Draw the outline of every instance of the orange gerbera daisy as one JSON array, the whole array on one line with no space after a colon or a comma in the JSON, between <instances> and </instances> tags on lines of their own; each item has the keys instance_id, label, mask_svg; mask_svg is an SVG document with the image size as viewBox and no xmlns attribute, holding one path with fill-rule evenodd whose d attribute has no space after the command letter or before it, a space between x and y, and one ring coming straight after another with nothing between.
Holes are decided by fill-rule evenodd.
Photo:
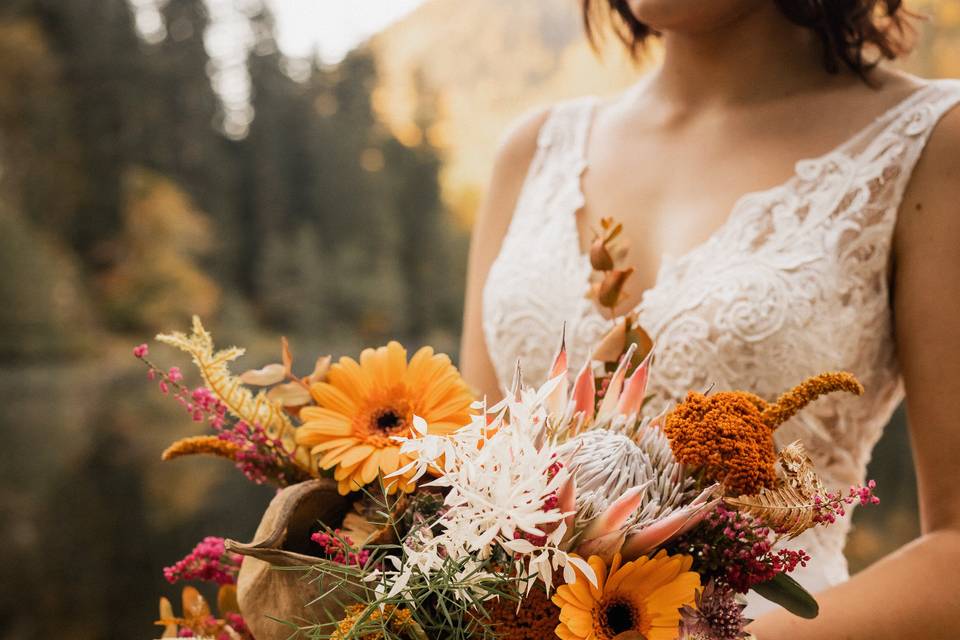
<instances>
[{"instance_id":1,"label":"orange gerbera daisy","mask_svg":"<svg viewBox=\"0 0 960 640\"><path fill-rule=\"evenodd\" d=\"M427 422L431 434L451 433L469 422L472 394L447 356L434 353L431 347L423 347L407 362L405 349L398 342L390 342L387 346L362 351L359 363L348 357L341 358L328 372L327 381L313 384L310 391L318 406L302 408L300 415L305 424L297 429L296 442L310 447L319 467L325 470L334 468L339 492L344 495L392 473L409 463L411 459L400 451L400 445L391 436L409 435L415 414ZM409 475L383 480L391 494L398 488L406 492L413 491L412 470Z\"/></svg>"},{"instance_id":2,"label":"orange gerbera daisy","mask_svg":"<svg viewBox=\"0 0 960 640\"><path fill-rule=\"evenodd\" d=\"M555 630L557 636L563 640L610 640L620 634L632 632L647 640L675 640L679 634L680 608L685 605L693 606L700 583L699 574L690 571L693 557L682 555L667 556L666 550L651 558L645 556L621 565L621 557L617 553L609 569L600 557L592 556L588 562L597 575L598 586L594 587L582 572L577 570L576 582L558 587L552 601L560 608L560 623Z\"/></svg>"}]
</instances>

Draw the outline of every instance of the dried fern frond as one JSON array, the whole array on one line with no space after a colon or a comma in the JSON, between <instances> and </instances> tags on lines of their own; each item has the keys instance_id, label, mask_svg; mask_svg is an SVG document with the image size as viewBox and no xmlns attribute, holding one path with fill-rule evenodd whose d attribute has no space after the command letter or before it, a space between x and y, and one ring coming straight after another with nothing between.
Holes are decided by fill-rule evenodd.
<instances>
[{"instance_id":1,"label":"dried fern frond","mask_svg":"<svg viewBox=\"0 0 960 640\"><path fill-rule=\"evenodd\" d=\"M799 535L816 524L815 518L816 512L814 497L824 493L823 485L814 470L812 462L807 455L801 443L796 441L778 453L778 460L782 473L774 489L762 489L757 495L723 499L727 505L756 517L778 532L793 538Z\"/></svg>"},{"instance_id":2,"label":"dried fern frond","mask_svg":"<svg viewBox=\"0 0 960 640\"><path fill-rule=\"evenodd\" d=\"M237 445L214 436L195 436L178 440L169 446L161 455L161 459L165 461L189 455L207 454L234 460L238 449Z\"/></svg>"},{"instance_id":3,"label":"dried fern frond","mask_svg":"<svg viewBox=\"0 0 960 640\"><path fill-rule=\"evenodd\" d=\"M812 461L806 453L803 443L799 440L790 444L778 453L778 461L783 474L783 480L812 499L817 495L823 495L825 490L821 481L816 472Z\"/></svg>"},{"instance_id":4,"label":"dried fern frond","mask_svg":"<svg viewBox=\"0 0 960 640\"><path fill-rule=\"evenodd\" d=\"M194 315L191 336L178 332L157 335L156 339L190 354L206 385L235 417L250 424L259 424L272 437L286 440L292 433L294 427L281 407L268 399L265 393L261 391L255 395L229 369L229 363L244 355L245 349L232 347L215 352L211 334L206 331L198 317Z\"/></svg>"},{"instance_id":5,"label":"dried fern frond","mask_svg":"<svg viewBox=\"0 0 960 640\"><path fill-rule=\"evenodd\" d=\"M308 452L296 446L294 438L294 426L281 406L268 398L266 392L260 391L254 395L239 378L231 373L228 365L243 355L245 350L235 346L215 352L211 334L203 327L199 317L194 316L190 336L180 332L157 335L156 340L190 354L205 384L233 416L252 425L260 425L270 437L279 439L295 461L297 465L312 473Z\"/></svg>"}]
</instances>

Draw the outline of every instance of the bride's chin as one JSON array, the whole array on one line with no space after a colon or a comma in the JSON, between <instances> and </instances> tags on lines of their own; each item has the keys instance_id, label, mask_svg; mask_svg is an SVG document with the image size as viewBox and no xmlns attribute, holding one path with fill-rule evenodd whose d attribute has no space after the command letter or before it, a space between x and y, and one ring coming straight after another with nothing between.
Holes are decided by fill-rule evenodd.
<instances>
[{"instance_id":1,"label":"bride's chin","mask_svg":"<svg viewBox=\"0 0 960 640\"><path fill-rule=\"evenodd\" d=\"M637 20L658 32L673 31L698 32L709 31L737 19L762 5L768 4L770 0L626 0L631 12Z\"/></svg>"}]
</instances>

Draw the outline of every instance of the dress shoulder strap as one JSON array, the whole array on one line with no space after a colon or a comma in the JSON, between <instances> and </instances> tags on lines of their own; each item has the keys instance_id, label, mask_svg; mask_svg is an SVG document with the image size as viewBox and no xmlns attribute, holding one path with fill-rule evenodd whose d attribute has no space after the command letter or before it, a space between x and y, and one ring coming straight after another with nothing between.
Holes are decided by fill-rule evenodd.
<instances>
[{"instance_id":1,"label":"dress shoulder strap","mask_svg":"<svg viewBox=\"0 0 960 640\"><path fill-rule=\"evenodd\" d=\"M534 175L545 173L580 174L586 166L586 149L594 111L598 99L592 95L560 102L552 107L538 134L537 149L529 174Z\"/></svg>"},{"instance_id":2,"label":"dress shoulder strap","mask_svg":"<svg viewBox=\"0 0 960 640\"><path fill-rule=\"evenodd\" d=\"M848 152L862 166L875 166L883 182L892 182L890 206L898 208L908 185L915 166L936 126L944 115L960 103L960 80L933 80L895 107L852 140Z\"/></svg>"}]
</instances>

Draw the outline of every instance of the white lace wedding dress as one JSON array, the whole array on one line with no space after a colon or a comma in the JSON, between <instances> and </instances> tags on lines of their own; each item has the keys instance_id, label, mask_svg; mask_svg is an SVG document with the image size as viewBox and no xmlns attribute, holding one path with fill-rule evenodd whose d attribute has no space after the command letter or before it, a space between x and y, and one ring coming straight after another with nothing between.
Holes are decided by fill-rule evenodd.
<instances>
[{"instance_id":1,"label":"white lace wedding dress","mask_svg":"<svg viewBox=\"0 0 960 640\"><path fill-rule=\"evenodd\" d=\"M842 488L863 481L871 451L903 394L893 339L888 277L891 240L898 209L914 166L935 124L946 111L960 102L960 81L931 81L832 152L796 163L795 175L781 185L741 197L725 222L708 240L677 259L664 258L656 282L636 307L642 326L656 339L657 349L646 409L652 416L684 396L689 389L748 389L769 400L808 376L830 370L851 370L863 383L867 392L861 399L841 394L822 399L776 431L779 445L801 438L828 486ZM575 215L584 204L580 178L586 167L585 148L596 99L586 98L557 104L540 131L537 149L500 253L492 267L484 290L483 323L487 347L502 387L508 384L519 359L527 381L539 383L545 376L565 322L571 368L578 369L599 337L611 326L586 296L591 268L580 248ZM794 576L815 592L848 578L843 551L850 520L809 531L795 542L815 559ZM762 603L750 603L753 614L763 611Z\"/></svg>"}]
</instances>

